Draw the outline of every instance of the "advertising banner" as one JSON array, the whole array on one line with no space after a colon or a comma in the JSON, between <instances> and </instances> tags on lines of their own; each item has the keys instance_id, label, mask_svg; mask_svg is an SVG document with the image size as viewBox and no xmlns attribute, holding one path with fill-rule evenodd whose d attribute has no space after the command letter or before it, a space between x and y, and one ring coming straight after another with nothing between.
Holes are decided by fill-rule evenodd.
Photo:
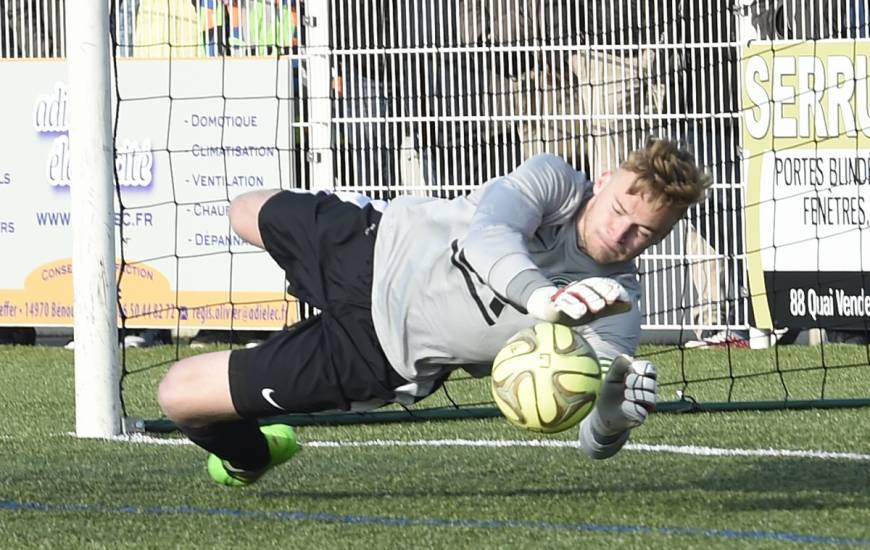
<instances>
[{"instance_id":1,"label":"advertising banner","mask_svg":"<svg viewBox=\"0 0 870 550\"><path fill-rule=\"evenodd\" d=\"M870 319L870 241L867 218L870 213L870 83L867 78L870 41L829 41L794 43L763 43L744 48L742 65L744 173L747 184L746 223L750 289L757 327L831 327L865 329Z\"/></svg>"},{"instance_id":2,"label":"advertising banner","mask_svg":"<svg viewBox=\"0 0 870 550\"><path fill-rule=\"evenodd\" d=\"M129 327L279 328L296 320L296 301L285 293L284 274L266 253L244 241L231 230L227 213L230 200L241 193L257 190L295 187L291 166L294 160L294 92L287 62L272 60L117 60L117 99L114 103L117 187L114 217L120 300ZM0 274L0 326L72 326L74 312L72 300L72 223L70 211L70 144L68 136L70 113L65 64L61 61L0 61L0 82L5 82L0 114L3 126L0 139L0 246L5 256Z\"/></svg>"}]
</instances>

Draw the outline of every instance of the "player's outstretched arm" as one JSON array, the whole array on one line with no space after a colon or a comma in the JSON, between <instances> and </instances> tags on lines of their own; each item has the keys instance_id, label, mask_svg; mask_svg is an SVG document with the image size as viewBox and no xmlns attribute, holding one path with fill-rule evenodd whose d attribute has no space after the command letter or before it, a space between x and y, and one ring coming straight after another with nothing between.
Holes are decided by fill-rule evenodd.
<instances>
[{"instance_id":1,"label":"player's outstretched arm","mask_svg":"<svg viewBox=\"0 0 870 550\"><path fill-rule=\"evenodd\" d=\"M593 459L603 459L611 457L619 451L628 439L630 430L642 424L650 412L655 409L657 387L655 366L648 360L637 360L623 354L617 357L612 363L605 377L595 408L582 422L580 428L580 442L585 452Z\"/></svg>"},{"instance_id":2,"label":"player's outstretched arm","mask_svg":"<svg viewBox=\"0 0 870 550\"><path fill-rule=\"evenodd\" d=\"M527 311L535 318L549 322L559 322L570 325L579 325L586 324L597 318L629 311L631 307L629 295L625 288L615 279L603 277L592 277L579 281L575 281L561 288L550 286L539 288L532 292L527 303Z\"/></svg>"}]
</instances>

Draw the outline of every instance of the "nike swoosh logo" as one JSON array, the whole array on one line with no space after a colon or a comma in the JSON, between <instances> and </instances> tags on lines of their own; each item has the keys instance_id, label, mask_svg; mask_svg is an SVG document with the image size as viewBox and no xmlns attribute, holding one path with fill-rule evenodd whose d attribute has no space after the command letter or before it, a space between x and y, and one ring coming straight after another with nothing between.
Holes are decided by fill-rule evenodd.
<instances>
[{"instance_id":1,"label":"nike swoosh logo","mask_svg":"<svg viewBox=\"0 0 870 550\"><path fill-rule=\"evenodd\" d=\"M269 388L264 388L261 392L262 397L271 405L280 410L285 411L287 410L278 404L273 400L272 395L276 390Z\"/></svg>"}]
</instances>

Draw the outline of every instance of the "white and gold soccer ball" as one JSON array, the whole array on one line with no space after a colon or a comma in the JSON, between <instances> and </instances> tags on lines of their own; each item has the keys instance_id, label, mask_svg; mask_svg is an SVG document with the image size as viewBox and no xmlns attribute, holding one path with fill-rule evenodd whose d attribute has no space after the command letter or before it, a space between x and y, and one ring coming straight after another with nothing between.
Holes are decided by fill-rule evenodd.
<instances>
[{"instance_id":1,"label":"white and gold soccer ball","mask_svg":"<svg viewBox=\"0 0 870 550\"><path fill-rule=\"evenodd\" d=\"M586 341L566 326L549 323L540 323L532 328L524 329L511 338L494 360L491 376L491 389L494 400L505 417L514 425L536 432L553 433L563 431L577 425L593 408L601 386L601 368L595 352Z\"/></svg>"}]
</instances>

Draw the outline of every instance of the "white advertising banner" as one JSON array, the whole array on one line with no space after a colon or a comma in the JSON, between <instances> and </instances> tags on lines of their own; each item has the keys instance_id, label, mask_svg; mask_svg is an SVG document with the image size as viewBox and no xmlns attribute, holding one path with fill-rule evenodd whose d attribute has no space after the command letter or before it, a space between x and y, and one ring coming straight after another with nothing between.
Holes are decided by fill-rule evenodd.
<instances>
[{"instance_id":1,"label":"white advertising banner","mask_svg":"<svg viewBox=\"0 0 870 550\"><path fill-rule=\"evenodd\" d=\"M808 42L757 43L743 48L743 121L744 173L747 186L746 223L750 288L757 327L820 327L866 329L870 321L870 180L870 41L831 40Z\"/></svg>"},{"instance_id":2,"label":"white advertising banner","mask_svg":"<svg viewBox=\"0 0 870 550\"><path fill-rule=\"evenodd\" d=\"M116 145L117 186L115 216L120 302L129 327L279 328L296 320L296 301L285 294L284 274L266 253L244 242L230 228L227 212L230 199L251 190L297 187L292 179L296 133L290 61L259 60L117 60ZM0 326L71 325L73 320L71 247L69 115L65 65L62 61L0 61L0 78L4 91L0 109L0 152L0 246L5 256L0 275Z\"/></svg>"}]
</instances>

